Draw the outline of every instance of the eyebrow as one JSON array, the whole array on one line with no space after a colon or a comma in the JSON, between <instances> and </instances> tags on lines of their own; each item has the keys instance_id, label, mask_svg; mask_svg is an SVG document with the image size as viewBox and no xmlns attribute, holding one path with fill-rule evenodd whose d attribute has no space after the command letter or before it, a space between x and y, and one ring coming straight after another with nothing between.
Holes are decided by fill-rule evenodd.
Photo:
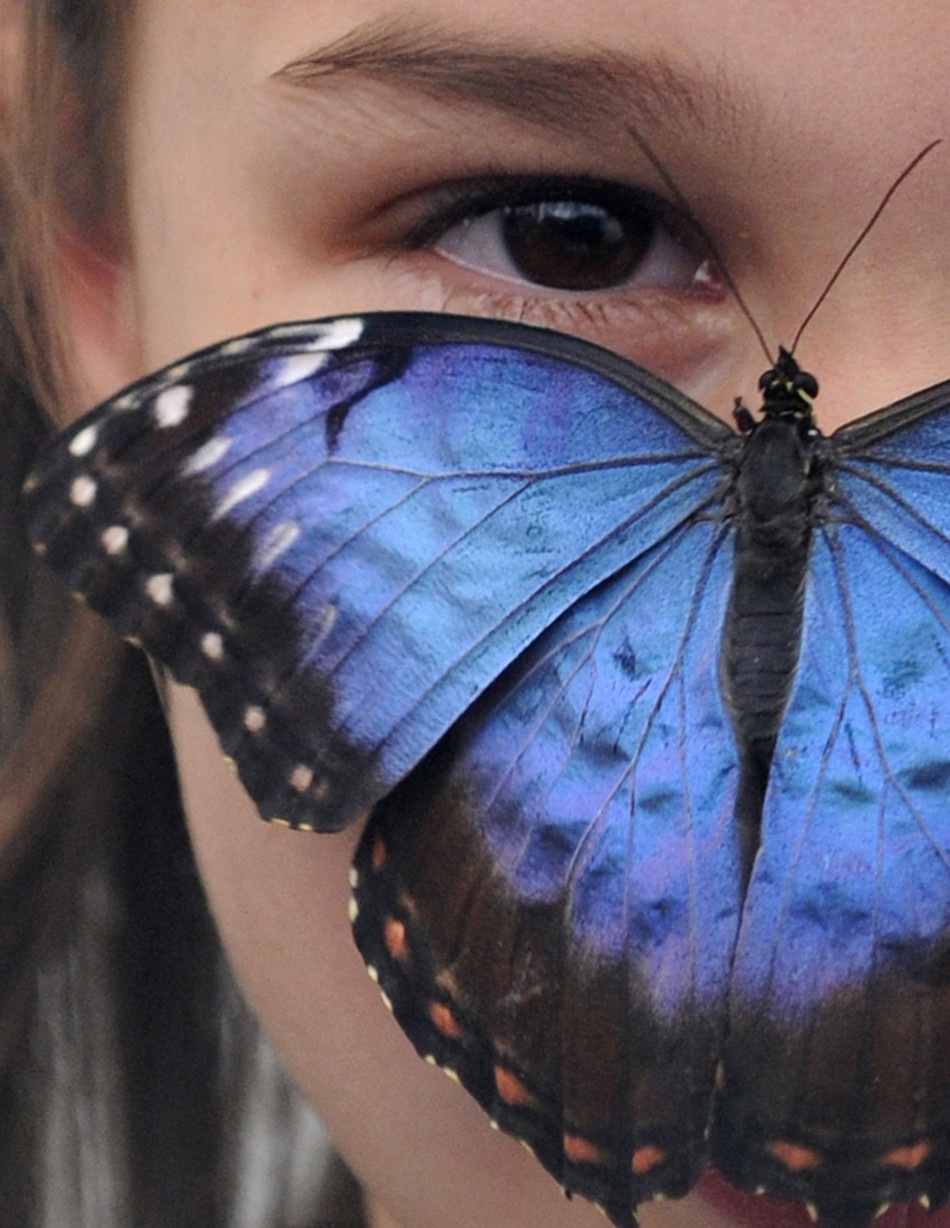
<instances>
[{"instance_id":1,"label":"eyebrow","mask_svg":"<svg viewBox=\"0 0 950 1228\"><path fill-rule=\"evenodd\" d=\"M489 41L475 34L455 35L432 24L401 19L385 18L363 24L326 46L304 54L273 73L273 79L317 91L343 76L405 88L451 103L484 106L509 113L523 121L574 127L604 119L629 127L644 124L716 130L718 136L739 131L746 106L735 85L700 68L690 71L656 55L621 54L602 48L579 53L527 50L499 40Z\"/></svg>"}]
</instances>

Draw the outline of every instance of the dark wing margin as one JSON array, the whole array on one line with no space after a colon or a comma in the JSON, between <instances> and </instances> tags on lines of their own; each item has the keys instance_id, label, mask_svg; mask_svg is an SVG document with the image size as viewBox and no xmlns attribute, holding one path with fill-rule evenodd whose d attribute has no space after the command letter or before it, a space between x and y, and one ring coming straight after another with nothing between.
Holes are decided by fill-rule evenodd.
<instances>
[{"instance_id":1,"label":"dark wing margin","mask_svg":"<svg viewBox=\"0 0 950 1228\"><path fill-rule=\"evenodd\" d=\"M40 462L25 491L33 538L68 584L183 681L196 686L222 742L263 815L298 827L335 830L367 810L417 763L516 655L576 600L654 544L715 497L732 432L653 377L593 345L528 327L442 316L384 315L284 325L210 348L132 387L66 432Z\"/></svg>"}]
</instances>

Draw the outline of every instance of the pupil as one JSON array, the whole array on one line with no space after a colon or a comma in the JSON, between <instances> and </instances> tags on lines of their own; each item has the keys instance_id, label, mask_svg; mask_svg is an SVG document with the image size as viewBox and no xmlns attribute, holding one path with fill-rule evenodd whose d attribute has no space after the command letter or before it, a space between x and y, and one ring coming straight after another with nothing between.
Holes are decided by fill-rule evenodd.
<instances>
[{"instance_id":1,"label":"pupil","mask_svg":"<svg viewBox=\"0 0 950 1228\"><path fill-rule=\"evenodd\" d=\"M509 207L503 211L502 232L507 254L521 275L538 284L560 289L587 290L607 288L623 282L635 269L653 243L655 220L645 211L622 219L603 207L590 202L552 201Z\"/></svg>"}]
</instances>

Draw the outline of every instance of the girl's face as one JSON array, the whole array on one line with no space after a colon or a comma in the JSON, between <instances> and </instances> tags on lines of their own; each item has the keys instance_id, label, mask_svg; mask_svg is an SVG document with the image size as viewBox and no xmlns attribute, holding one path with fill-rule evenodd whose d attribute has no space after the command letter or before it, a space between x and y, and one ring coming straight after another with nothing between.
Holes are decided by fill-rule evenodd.
<instances>
[{"instance_id":1,"label":"girl's face","mask_svg":"<svg viewBox=\"0 0 950 1228\"><path fill-rule=\"evenodd\" d=\"M651 367L717 412L728 414L736 393L751 399L764 356L693 231L629 133L632 125L651 143L716 246L773 345L788 340L891 180L924 143L950 134L945 0L845 0L818 6L790 0L582 0L478 0L141 0L132 58L127 130L130 250L112 265L74 247L64 258L63 283L86 401L100 400L137 375L220 338L274 321L373 309L424 309L514 317L587 336ZM366 976L349 936L347 871L355 836L307 837L264 826L221 760L213 737L190 695L174 693L172 713L194 843L219 926L252 1004L357 1173L397 1219L412 1228L462 1223L468 1228L579 1228L604 1222L590 1206L568 1201L515 1142L495 1134L465 1093L417 1060ZM943 146L906 183L807 332L799 356L822 380L821 415L825 429L948 375L950 146ZM591 212L596 236L581 270L558 245L507 245L498 212L504 204L567 200ZM643 1208L644 1226L755 1223L744 1204L710 1206L701 1190L684 1201Z\"/></svg>"}]
</instances>

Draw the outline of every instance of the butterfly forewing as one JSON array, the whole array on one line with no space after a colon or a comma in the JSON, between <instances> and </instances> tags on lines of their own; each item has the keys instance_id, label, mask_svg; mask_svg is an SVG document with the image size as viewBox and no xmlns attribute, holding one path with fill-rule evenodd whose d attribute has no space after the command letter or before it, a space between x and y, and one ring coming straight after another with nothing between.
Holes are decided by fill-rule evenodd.
<instances>
[{"instance_id":1,"label":"butterfly forewing","mask_svg":"<svg viewBox=\"0 0 950 1228\"><path fill-rule=\"evenodd\" d=\"M571 603L643 551L712 496L722 477L716 449L730 434L712 419L693 421L672 389L665 409L652 407L664 386L644 375L643 391L618 382L625 365L578 341L564 347L536 329L446 318L386 316L274 329L209 351L135 387L78 424L41 464L28 492L34 539L91 603L200 693L227 752L264 815L300 826L338 827L364 811L412 768L506 665Z\"/></svg>"},{"instance_id":2,"label":"butterfly forewing","mask_svg":"<svg viewBox=\"0 0 950 1228\"><path fill-rule=\"evenodd\" d=\"M918 393L885 410L879 411L839 430L825 443L833 460L835 498L828 515L870 524L875 533L950 583L950 463L950 384L942 384ZM872 591L866 599L878 603L881 598Z\"/></svg>"}]
</instances>

